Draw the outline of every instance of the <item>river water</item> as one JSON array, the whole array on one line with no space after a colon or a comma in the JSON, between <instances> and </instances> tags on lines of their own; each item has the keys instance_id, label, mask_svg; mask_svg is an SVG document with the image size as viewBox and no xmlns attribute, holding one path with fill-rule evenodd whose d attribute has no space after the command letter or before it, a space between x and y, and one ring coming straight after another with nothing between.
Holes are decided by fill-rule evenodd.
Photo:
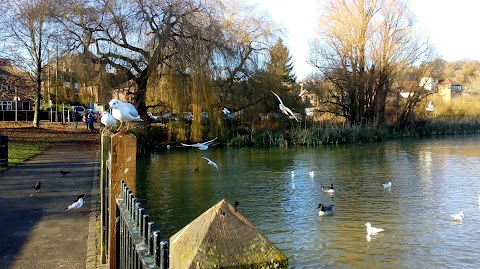
<instances>
[{"instance_id":1,"label":"river water","mask_svg":"<svg viewBox=\"0 0 480 269\"><path fill-rule=\"evenodd\" d=\"M147 157L139 157L137 161L137 196L162 233L162 237L169 237L224 198L232 204L239 200L239 212L288 257L290 268L476 268L480 266L480 136L456 136L444 138L390 141L378 143L296 148L210 148L206 151L191 149L171 150ZM335 205L335 215L318 217L318 203ZM376 235L366 236L366 222L386 230ZM465 211L464 221L452 221L449 214ZM323 193L320 186L334 184L336 190L334 194ZM202 155L217 162L219 170L209 165ZM382 183L392 182L392 188L384 188ZM198 166L200 171L193 171Z\"/></svg>"}]
</instances>

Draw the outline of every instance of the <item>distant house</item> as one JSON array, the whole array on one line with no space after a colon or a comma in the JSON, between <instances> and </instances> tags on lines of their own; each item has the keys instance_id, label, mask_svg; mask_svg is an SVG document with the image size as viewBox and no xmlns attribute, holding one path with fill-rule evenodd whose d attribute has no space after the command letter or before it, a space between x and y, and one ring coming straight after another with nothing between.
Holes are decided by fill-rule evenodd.
<instances>
[{"instance_id":1,"label":"distant house","mask_svg":"<svg viewBox=\"0 0 480 269\"><path fill-rule=\"evenodd\" d=\"M440 80L437 85L437 94L440 95L445 102L449 102L454 98L462 94L462 85L449 79L443 79L445 80Z\"/></svg>"},{"instance_id":2,"label":"distant house","mask_svg":"<svg viewBox=\"0 0 480 269\"><path fill-rule=\"evenodd\" d=\"M34 104L33 100L34 92L34 88L29 83L28 79L21 75L8 60L0 59L0 120L12 120L12 116L14 111L26 113L33 110Z\"/></svg>"}]
</instances>

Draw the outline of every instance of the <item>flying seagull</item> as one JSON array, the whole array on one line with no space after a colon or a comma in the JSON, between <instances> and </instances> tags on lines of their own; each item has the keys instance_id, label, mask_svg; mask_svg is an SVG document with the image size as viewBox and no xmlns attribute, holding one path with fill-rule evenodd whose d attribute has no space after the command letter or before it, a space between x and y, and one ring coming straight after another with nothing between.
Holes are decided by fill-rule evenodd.
<instances>
[{"instance_id":1,"label":"flying seagull","mask_svg":"<svg viewBox=\"0 0 480 269\"><path fill-rule=\"evenodd\" d=\"M205 157L200 157L208 161L208 164L213 166L217 168L218 171L218 167L216 163L209 159Z\"/></svg>"},{"instance_id":2,"label":"flying seagull","mask_svg":"<svg viewBox=\"0 0 480 269\"><path fill-rule=\"evenodd\" d=\"M76 201L70 205L68 206L66 210L74 209L78 209L82 207L84 205L84 201L85 195L83 194L78 196Z\"/></svg>"},{"instance_id":3,"label":"flying seagull","mask_svg":"<svg viewBox=\"0 0 480 269\"><path fill-rule=\"evenodd\" d=\"M384 188L391 188L392 184L391 182L387 182L389 183L382 184Z\"/></svg>"},{"instance_id":4,"label":"flying seagull","mask_svg":"<svg viewBox=\"0 0 480 269\"><path fill-rule=\"evenodd\" d=\"M434 106L433 101L430 101L426 109L426 111L434 111L436 110Z\"/></svg>"},{"instance_id":5,"label":"flying seagull","mask_svg":"<svg viewBox=\"0 0 480 269\"><path fill-rule=\"evenodd\" d=\"M291 110L290 108L286 107L281 99L275 92L271 91L278 99L280 103L279 106L280 110L285 114L289 116L293 116L294 120L295 119L298 123L299 121L295 115Z\"/></svg>"},{"instance_id":6,"label":"flying seagull","mask_svg":"<svg viewBox=\"0 0 480 269\"><path fill-rule=\"evenodd\" d=\"M130 124L131 121L143 121L140 117L137 110L135 108L132 104L128 103L121 102L120 100L116 99L112 99L109 103L112 113L112 115L115 119L120 121L120 125L118 129L120 131L124 121L127 123L127 127L124 131L128 131Z\"/></svg>"},{"instance_id":7,"label":"flying seagull","mask_svg":"<svg viewBox=\"0 0 480 269\"><path fill-rule=\"evenodd\" d=\"M225 114L230 114L230 112L228 108L223 108L222 112Z\"/></svg>"},{"instance_id":8,"label":"flying seagull","mask_svg":"<svg viewBox=\"0 0 480 269\"><path fill-rule=\"evenodd\" d=\"M64 176L70 173L70 171L66 171L60 170L59 172Z\"/></svg>"},{"instance_id":9,"label":"flying seagull","mask_svg":"<svg viewBox=\"0 0 480 269\"><path fill-rule=\"evenodd\" d=\"M105 125L104 132L105 130L105 129L110 131L111 130L111 126L115 125L117 122L117 121L108 111L104 111L103 113L102 111L101 123Z\"/></svg>"},{"instance_id":10,"label":"flying seagull","mask_svg":"<svg viewBox=\"0 0 480 269\"><path fill-rule=\"evenodd\" d=\"M196 147L201 150L207 150L208 148L217 138L214 138L214 139L201 143L189 144L181 143L182 146L185 146Z\"/></svg>"},{"instance_id":11,"label":"flying seagull","mask_svg":"<svg viewBox=\"0 0 480 269\"><path fill-rule=\"evenodd\" d=\"M38 191L39 193L39 189L41 188L41 182L39 181L37 182L36 183L33 187L37 193Z\"/></svg>"},{"instance_id":12,"label":"flying seagull","mask_svg":"<svg viewBox=\"0 0 480 269\"><path fill-rule=\"evenodd\" d=\"M314 176L314 171L310 171L309 173L311 178L315 177Z\"/></svg>"}]
</instances>

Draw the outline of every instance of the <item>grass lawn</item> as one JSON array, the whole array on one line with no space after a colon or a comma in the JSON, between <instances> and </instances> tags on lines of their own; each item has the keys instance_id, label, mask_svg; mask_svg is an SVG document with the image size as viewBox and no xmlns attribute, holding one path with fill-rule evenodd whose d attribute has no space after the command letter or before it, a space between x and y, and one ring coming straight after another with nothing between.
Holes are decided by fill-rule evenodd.
<instances>
[{"instance_id":1,"label":"grass lawn","mask_svg":"<svg viewBox=\"0 0 480 269\"><path fill-rule=\"evenodd\" d=\"M30 141L8 141L8 167L0 167L0 172L7 170L7 169L23 162L37 155L47 148L51 144L46 142Z\"/></svg>"}]
</instances>

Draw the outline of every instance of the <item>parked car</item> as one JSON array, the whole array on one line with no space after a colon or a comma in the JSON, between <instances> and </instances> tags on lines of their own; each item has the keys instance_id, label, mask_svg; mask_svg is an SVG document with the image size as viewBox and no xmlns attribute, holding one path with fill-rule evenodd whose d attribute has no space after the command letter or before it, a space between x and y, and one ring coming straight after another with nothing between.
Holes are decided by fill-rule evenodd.
<instances>
[{"instance_id":1,"label":"parked car","mask_svg":"<svg viewBox=\"0 0 480 269\"><path fill-rule=\"evenodd\" d=\"M85 109L86 110L83 106L71 106L71 110L74 111L78 112L81 117L83 117L85 113Z\"/></svg>"}]
</instances>

